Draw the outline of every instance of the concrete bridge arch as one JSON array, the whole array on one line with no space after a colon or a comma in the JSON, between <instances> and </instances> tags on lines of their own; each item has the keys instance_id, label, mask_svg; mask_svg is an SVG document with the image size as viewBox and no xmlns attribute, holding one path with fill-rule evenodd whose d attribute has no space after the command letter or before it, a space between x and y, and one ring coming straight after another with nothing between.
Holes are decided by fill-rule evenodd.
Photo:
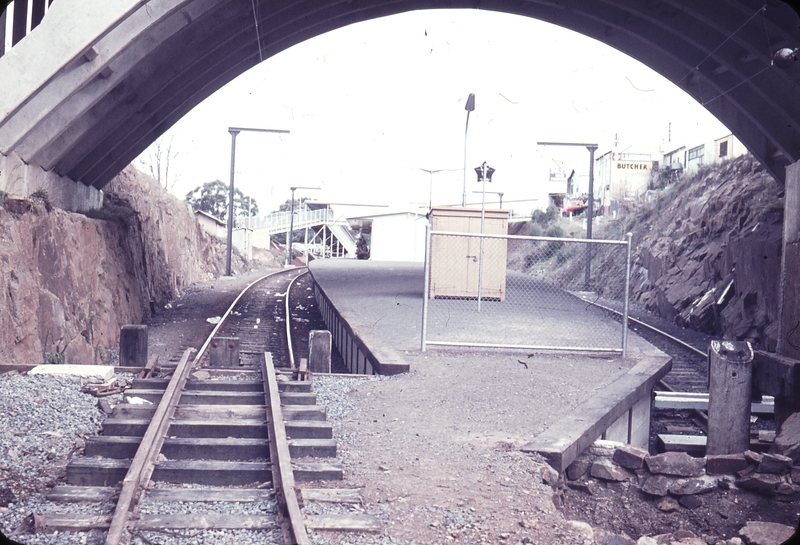
<instances>
[{"instance_id":1,"label":"concrete bridge arch","mask_svg":"<svg viewBox=\"0 0 800 545\"><path fill-rule=\"evenodd\" d=\"M786 165L800 160L800 102L796 97L800 76L800 63L783 70L771 65L775 50L800 47L800 20L790 6L778 0L652 0L349 0L296 0L277 3L260 0L100 0L54 1L37 27L0 58L0 154L0 159L41 167L44 171L100 190L154 140L202 100L258 62L306 39L356 22L425 8L471 8L506 12L543 20L593 37L641 61L682 88L728 126L777 179L784 180Z\"/></svg>"}]
</instances>

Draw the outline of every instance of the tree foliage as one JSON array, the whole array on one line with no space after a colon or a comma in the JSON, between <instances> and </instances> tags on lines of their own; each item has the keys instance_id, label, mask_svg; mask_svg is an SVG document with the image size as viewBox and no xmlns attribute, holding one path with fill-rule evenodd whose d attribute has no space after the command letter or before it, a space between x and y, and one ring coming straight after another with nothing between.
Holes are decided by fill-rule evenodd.
<instances>
[{"instance_id":1,"label":"tree foliage","mask_svg":"<svg viewBox=\"0 0 800 545\"><path fill-rule=\"evenodd\" d=\"M229 186L218 179L204 184L187 193L185 200L195 211L200 210L218 218L223 221L227 221ZM243 194L241 190L235 187L234 196L234 216L238 218L258 215L258 208L257 201Z\"/></svg>"}]
</instances>

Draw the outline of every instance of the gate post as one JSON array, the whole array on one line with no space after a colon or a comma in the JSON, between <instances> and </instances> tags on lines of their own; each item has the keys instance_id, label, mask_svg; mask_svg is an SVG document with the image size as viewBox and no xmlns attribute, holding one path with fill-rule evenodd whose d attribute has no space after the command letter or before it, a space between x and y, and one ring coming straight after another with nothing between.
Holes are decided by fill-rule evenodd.
<instances>
[{"instance_id":1,"label":"gate post","mask_svg":"<svg viewBox=\"0 0 800 545\"><path fill-rule=\"evenodd\" d=\"M327 330L312 330L309 334L309 346L308 369L311 373L331 373L331 332Z\"/></svg>"},{"instance_id":2,"label":"gate post","mask_svg":"<svg viewBox=\"0 0 800 545\"><path fill-rule=\"evenodd\" d=\"M752 395L752 375L754 354L749 342L733 341L712 341L709 350L709 397L707 455L742 453L749 448L751 399Z\"/></svg>"},{"instance_id":3,"label":"gate post","mask_svg":"<svg viewBox=\"0 0 800 545\"><path fill-rule=\"evenodd\" d=\"M123 325L120 330L120 366L126 366L143 368L147 365L148 349L148 329L146 325Z\"/></svg>"}]
</instances>

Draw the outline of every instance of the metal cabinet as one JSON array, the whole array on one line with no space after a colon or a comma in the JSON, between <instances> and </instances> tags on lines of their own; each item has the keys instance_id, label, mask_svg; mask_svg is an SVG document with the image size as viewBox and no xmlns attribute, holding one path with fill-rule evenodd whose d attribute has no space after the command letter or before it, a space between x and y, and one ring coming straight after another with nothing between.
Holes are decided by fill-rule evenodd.
<instances>
[{"instance_id":1,"label":"metal cabinet","mask_svg":"<svg viewBox=\"0 0 800 545\"><path fill-rule=\"evenodd\" d=\"M481 237L446 236L434 234L438 232L481 233L481 209L445 208L433 208L429 215L432 230L430 257L430 281L429 298L478 298L480 269L482 260L482 273L480 295L481 299L497 300L501 301L505 300L507 239L483 238L483 259L480 258ZM508 235L508 211L498 210L486 210L484 218L484 234Z\"/></svg>"}]
</instances>

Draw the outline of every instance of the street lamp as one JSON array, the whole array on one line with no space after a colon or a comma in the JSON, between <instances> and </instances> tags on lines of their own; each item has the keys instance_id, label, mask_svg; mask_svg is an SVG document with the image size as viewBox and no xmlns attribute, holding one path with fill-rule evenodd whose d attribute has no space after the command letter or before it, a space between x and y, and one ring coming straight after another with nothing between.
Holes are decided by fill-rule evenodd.
<instances>
[{"instance_id":1,"label":"street lamp","mask_svg":"<svg viewBox=\"0 0 800 545\"><path fill-rule=\"evenodd\" d=\"M592 226L594 197L593 193L594 177L594 155L599 145L592 143L574 143L552 142L537 142L537 145L568 146L574 146L585 147L590 153L589 178L587 213L587 227L586 238L592 240ZM590 285L591 263L591 243L587 243L586 249L585 268L585 278L584 289L588 292Z\"/></svg>"},{"instance_id":2,"label":"street lamp","mask_svg":"<svg viewBox=\"0 0 800 545\"><path fill-rule=\"evenodd\" d=\"M292 196L291 197L290 219L290 223L287 241L287 250L288 248L286 264L289 266L293 263L292 246L294 216L294 201L295 203L294 195L296 190L298 189L319 190L319 187L295 186L290 187Z\"/></svg>"},{"instance_id":3,"label":"street lamp","mask_svg":"<svg viewBox=\"0 0 800 545\"><path fill-rule=\"evenodd\" d=\"M458 169L436 169L434 170L422 168L418 168L418 170L429 173L430 178L429 185L429 209L432 209L432 190L433 174L441 172L453 171Z\"/></svg>"},{"instance_id":4,"label":"street lamp","mask_svg":"<svg viewBox=\"0 0 800 545\"><path fill-rule=\"evenodd\" d=\"M463 175L462 209L466 207L466 167L467 145L467 137L469 117L470 112L474 111L475 107L475 97L474 93L470 93L466 102L465 109L467 112L464 143L464 152Z\"/></svg>"},{"instance_id":5,"label":"street lamp","mask_svg":"<svg viewBox=\"0 0 800 545\"><path fill-rule=\"evenodd\" d=\"M485 208L485 190L487 181L491 182L495 169L491 167L484 161L480 167L476 167L475 170L478 176L478 182L482 184L481 224L480 229L481 236L480 241L478 287L478 304L477 309L480 313L482 294L482 278L483 266L484 244Z\"/></svg>"},{"instance_id":6,"label":"street lamp","mask_svg":"<svg viewBox=\"0 0 800 545\"><path fill-rule=\"evenodd\" d=\"M289 130L266 129L234 127L229 127L228 131L231 135L231 161L229 191L227 234L226 263L226 276L231 276L232 240L234 213L234 186L235 164L235 148L237 135L241 132L257 132L266 133L289 134Z\"/></svg>"}]
</instances>

